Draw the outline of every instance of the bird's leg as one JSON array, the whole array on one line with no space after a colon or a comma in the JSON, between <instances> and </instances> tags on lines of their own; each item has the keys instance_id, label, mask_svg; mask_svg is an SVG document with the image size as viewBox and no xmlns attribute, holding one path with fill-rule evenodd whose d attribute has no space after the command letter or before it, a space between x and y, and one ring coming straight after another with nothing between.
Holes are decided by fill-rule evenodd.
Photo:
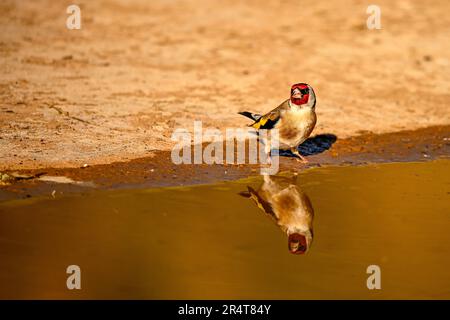
<instances>
[{"instance_id":1,"label":"bird's leg","mask_svg":"<svg viewBox=\"0 0 450 320\"><path fill-rule=\"evenodd\" d=\"M271 165L271 148L270 144L266 142L265 147L264 147L267 159L267 164Z\"/></svg>"},{"instance_id":2,"label":"bird's leg","mask_svg":"<svg viewBox=\"0 0 450 320\"><path fill-rule=\"evenodd\" d=\"M300 161L304 163L308 163L308 160L300 154L297 148L298 147L292 147L291 150L292 153L298 157L297 160L298 161Z\"/></svg>"},{"instance_id":3,"label":"bird's leg","mask_svg":"<svg viewBox=\"0 0 450 320\"><path fill-rule=\"evenodd\" d=\"M298 180L298 172L294 172L293 174L292 181L293 184L297 184Z\"/></svg>"}]
</instances>

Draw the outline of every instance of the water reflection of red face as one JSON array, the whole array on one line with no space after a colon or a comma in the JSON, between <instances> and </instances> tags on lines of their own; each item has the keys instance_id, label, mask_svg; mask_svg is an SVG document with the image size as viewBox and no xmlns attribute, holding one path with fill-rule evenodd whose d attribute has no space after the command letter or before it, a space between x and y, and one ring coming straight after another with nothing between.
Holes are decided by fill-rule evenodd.
<instances>
[{"instance_id":1,"label":"water reflection of red face","mask_svg":"<svg viewBox=\"0 0 450 320\"><path fill-rule=\"evenodd\" d=\"M294 84L291 88L291 102L296 105L302 105L307 103L309 99L309 89L307 84L303 83L297 83L299 84Z\"/></svg>"},{"instance_id":2,"label":"water reflection of red face","mask_svg":"<svg viewBox=\"0 0 450 320\"><path fill-rule=\"evenodd\" d=\"M289 235L288 240L288 246L291 253L296 254L304 254L307 250L307 244L306 237L303 235L296 233L294 233Z\"/></svg>"}]
</instances>

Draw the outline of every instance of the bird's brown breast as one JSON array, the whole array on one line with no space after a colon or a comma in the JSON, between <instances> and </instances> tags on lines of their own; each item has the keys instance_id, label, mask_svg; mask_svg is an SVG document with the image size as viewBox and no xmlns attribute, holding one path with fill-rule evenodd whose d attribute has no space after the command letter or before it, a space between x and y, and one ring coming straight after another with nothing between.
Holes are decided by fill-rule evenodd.
<instances>
[{"instance_id":1,"label":"bird's brown breast","mask_svg":"<svg viewBox=\"0 0 450 320\"><path fill-rule=\"evenodd\" d=\"M316 121L316 116L314 110L311 108L304 108L306 109L292 110L286 111L282 118L280 120L276 128L279 129L280 140L280 144L290 147L294 147L300 144L309 137L315 125Z\"/></svg>"}]
</instances>

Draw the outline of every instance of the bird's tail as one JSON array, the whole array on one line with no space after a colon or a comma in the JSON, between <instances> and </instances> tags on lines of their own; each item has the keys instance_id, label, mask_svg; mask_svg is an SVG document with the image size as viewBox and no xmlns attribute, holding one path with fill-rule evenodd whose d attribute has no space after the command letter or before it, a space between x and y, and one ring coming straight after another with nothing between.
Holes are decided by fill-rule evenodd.
<instances>
[{"instance_id":1,"label":"bird's tail","mask_svg":"<svg viewBox=\"0 0 450 320\"><path fill-rule=\"evenodd\" d=\"M249 112L245 111L241 112L238 112L238 114L240 114L251 119L255 121L258 121L262 116L262 115Z\"/></svg>"}]
</instances>

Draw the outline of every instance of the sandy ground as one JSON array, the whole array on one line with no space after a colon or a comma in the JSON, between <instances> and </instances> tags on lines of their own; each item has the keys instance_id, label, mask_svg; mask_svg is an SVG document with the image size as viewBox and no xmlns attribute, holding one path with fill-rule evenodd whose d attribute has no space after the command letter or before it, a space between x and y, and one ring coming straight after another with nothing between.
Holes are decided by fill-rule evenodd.
<instances>
[{"instance_id":1,"label":"sandy ground","mask_svg":"<svg viewBox=\"0 0 450 320\"><path fill-rule=\"evenodd\" d=\"M68 30L65 26L67 1L19 1L3 0L0 4L0 169L80 166L85 163L98 164L153 155L158 150L169 150L172 145L170 138L174 129L182 127L192 129L194 120L202 120L204 127L241 127L249 122L235 113L240 110L268 111L287 98L291 83L306 82L314 86L318 99L318 123L314 133L333 133L340 139L370 131L376 134L450 124L450 82L450 21L448 1L376 1L382 11L382 30L367 30L367 1L244 1L137 1L81 1L82 30Z\"/></svg>"}]
</instances>

